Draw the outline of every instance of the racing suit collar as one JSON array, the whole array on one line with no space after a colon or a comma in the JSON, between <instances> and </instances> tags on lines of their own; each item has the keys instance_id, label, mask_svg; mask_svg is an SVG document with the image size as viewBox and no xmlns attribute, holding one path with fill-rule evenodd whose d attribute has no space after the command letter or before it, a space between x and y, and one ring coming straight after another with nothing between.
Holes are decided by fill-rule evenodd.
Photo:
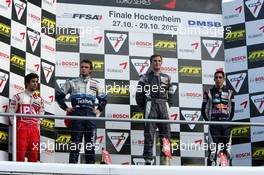
<instances>
[{"instance_id":1,"label":"racing suit collar","mask_svg":"<svg viewBox=\"0 0 264 175\"><path fill-rule=\"evenodd\" d=\"M35 91L30 91L26 89L25 92L27 94L30 96L32 96L33 95Z\"/></svg>"},{"instance_id":2,"label":"racing suit collar","mask_svg":"<svg viewBox=\"0 0 264 175\"><path fill-rule=\"evenodd\" d=\"M161 74L161 70L160 72L156 72L152 70L149 72L154 75L158 75L157 76Z\"/></svg>"},{"instance_id":3,"label":"racing suit collar","mask_svg":"<svg viewBox=\"0 0 264 175\"><path fill-rule=\"evenodd\" d=\"M80 75L80 79L84 81L85 82L86 82L92 77L90 76L83 77L85 76L81 75Z\"/></svg>"},{"instance_id":4,"label":"racing suit collar","mask_svg":"<svg viewBox=\"0 0 264 175\"><path fill-rule=\"evenodd\" d=\"M217 91L223 91L225 89L225 85L224 84L222 88L218 88L215 84L214 87Z\"/></svg>"}]
</instances>

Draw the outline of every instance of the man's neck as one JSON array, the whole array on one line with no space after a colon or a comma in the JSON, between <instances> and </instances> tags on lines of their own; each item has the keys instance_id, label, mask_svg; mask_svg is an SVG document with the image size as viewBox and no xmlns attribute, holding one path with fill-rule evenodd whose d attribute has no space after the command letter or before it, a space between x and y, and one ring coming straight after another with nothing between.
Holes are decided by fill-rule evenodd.
<instances>
[{"instance_id":1,"label":"man's neck","mask_svg":"<svg viewBox=\"0 0 264 175\"><path fill-rule=\"evenodd\" d=\"M218 86L216 85L214 86L218 89L221 89L225 86L223 85Z\"/></svg>"},{"instance_id":2,"label":"man's neck","mask_svg":"<svg viewBox=\"0 0 264 175\"><path fill-rule=\"evenodd\" d=\"M151 70L155 73L153 74L157 74L156 75L161 73L161 72L160 68L159 70L153 70L155 69Z\"/></svg>"},{"instance_id":3,"label":"man's neck","mask_svg":"<svg viewBox=\"0 0 264 175\"><path fill-rule=\"evenodd\" d=\"M32 92L35 92L30 89L26 89L26 92L30 94L34 93Z\"/></svg>"},{"instance_id":4,"label":"man's neck","mask_svg":"<svg viewBox=\"0 0 264 175\"><path fill-rule=\"evenodd\" d=\"M81 75L82 78L86 79L90 77L90 75Z\"/></svg>"}]
</instances>

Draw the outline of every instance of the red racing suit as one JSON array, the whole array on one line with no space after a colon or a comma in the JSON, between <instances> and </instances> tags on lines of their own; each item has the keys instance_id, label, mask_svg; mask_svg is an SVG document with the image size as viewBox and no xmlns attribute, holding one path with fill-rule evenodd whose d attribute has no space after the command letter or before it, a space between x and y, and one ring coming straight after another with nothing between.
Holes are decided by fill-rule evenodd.
<instances>
[{"instance_id":1,"label":"red racing suit","mask_svg":"<svg viewBox=\"0 0 264 175\"><path fill-rule=\"evenodd\" d=\"M32 118L17 116L17 141L16 145L17 151L17 161L24 161L26 156L28 157L28 161L31 162L37 162L39 159L39 130L38 126L39 120L38 118ZM35 92L32 93L26 90L25 91L14 95L10 103L9 110L10 113L34 114L44 114L44 102L42 98L38 96ZM11 124L13 120L11 117Z\"/></svg>"}]
</instances>

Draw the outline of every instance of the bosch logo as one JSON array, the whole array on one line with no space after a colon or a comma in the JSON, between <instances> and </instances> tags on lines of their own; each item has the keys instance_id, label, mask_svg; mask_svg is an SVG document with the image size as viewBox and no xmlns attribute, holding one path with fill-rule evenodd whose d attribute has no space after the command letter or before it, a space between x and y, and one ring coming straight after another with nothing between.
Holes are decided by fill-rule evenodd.
<instances>
[{"instance_id":1,"label":"bosch logo","mask_svg":"<svg viewBox=\"0 0 264 175\"><path fill-rule=\"evenodd\" d=\"M189 20L188 23L190 26L195 26L210 27L222 27L222 24L220 22L210 21L200 21L196 20L198 21L193 20Z\"/></svg>"},{"instance_id":2,"label":"bosch logo","mask_svg":"<svg viewBox=\"0 0 264 175\"><path fill-rule=\"evenodd\" d=\"M9 55L6 54L2 52L0 52L0 57L7 59L9 59Z\"/></svg>"},{"instance_id":3,"label":"bosch logo","mask_svg":"<svg viewBox=\"0 0 264 175\"><path fill-rule=\"evenodd\" d=\"M115 118L129 118L129 115L127 114L112 114L112 117Z\"/></svg>"},{"instance_id":4,"label":"bosch logo","mask_svg":"<svg viewBox=\"0 0 264 175\"><path fill-rule=\"evenodd\" d=\"M176 72L177 70L177 68L173 67L161 67L161 71L172 72Z\"/></svg>"},{"instance_id":5,"label":"bosch logo","mask_svg":"<svg viewBox=\"0 0 264 175\"><path fill-rule=\"evenodd\" d=\"M15 89L23 91L24 89L25 88L19 85L15 84L14 83L14 87Z\"/></svg>"},{"instance_id":6,"label":"bosch logo","mask_svg":"<svg viewBox=\"0 0 264 175\"><path fill-rule=\"evenodd\" d=\"M264 77L262 76L260 77L256 77L255 80L257 82L264 81Z\"/></svg>"},{"instance_id":7,"label":"bosch logo","mask_svg":"<svg viewBox=\"0 0 264 175\"><path fill-rule=\"evenodd\" d=\"M135 45L138 46L152 46L152 43L151 42L137 41L136 41Z\"/></svg>"},{"instance_id":8,"label":"bosch logo","mask_svg":"<svg viewBox=\"0 0 264 175\"><path fill-rule=\"evenodd\" d=\"M63 66L71 66L75 67L78 66L78 62L66 61L62 61L61 64Z\"/></svg>"},{"instance_id":9,"label":"bosch logo","mask_svg":"<svg viewBox=\"0 0 264 175\"><path fill-rule=\"evenodd\" d=\"M237 56L230 59L232 60L230 61L235 62L242 61L246 60L246 56Z\"/></svg>"},{"instance_id":10,"label":"bosch logo","mask_svg":"<svg viewBox=\"0 0 264 175\"><path fill-rule=\"evenodd\" d=\"M34 20L39 21L41 20L41 18L33 14L28 14L28 16Z\"/></svg>"},{"instance_id":11,"label":"bosch logo","mask_svg":"<svg viewBox=\"0 0 264 175\"><path fill-rule=\"evenodd\" d=\"M183 96L195 98L198 98L202 97L202 94L200 93L191 92L188 92L180 94Z\"/></svg>"},{"instance_id":12,"label":"bosch logo","mask_svg":"<svg viewBox=\"0 0 264 175\"><path fill-rule=\"evenodd\" d=\"M246 153L240 153L235 155L236 159L241 159L250 157L250 153L248 152Z\"/></svg>"},{"instance_id":13,"label":"bosch logo","mask_svg":"<svg viewBox=\"0 0 264 175\"><path fill-rule=\"evenodd\" d=\"M48 45L44 45L44 47L45 49L50 51L52 52L56 51L54 50L56 49Z\"/></svg>"}]
</instances>

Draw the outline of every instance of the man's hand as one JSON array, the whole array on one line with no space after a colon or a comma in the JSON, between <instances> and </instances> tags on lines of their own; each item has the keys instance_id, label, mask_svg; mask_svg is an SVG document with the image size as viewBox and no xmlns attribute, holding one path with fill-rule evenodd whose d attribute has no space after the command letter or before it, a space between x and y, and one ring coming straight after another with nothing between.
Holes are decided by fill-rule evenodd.
<instances>
[{"instance_id":1,"label":"man's hand","mask_svg":"<svg viewBox=\"0 0 264 175\"><path fill-rule=\"evenodd\" d=\"M101 113L100 110L96 109L95 108L93 112L96 114L96 117L99 117Z\"/></svg>"},{"instance_id":2,"label":"man's hand","mask_svg":"<svg viewBox=\"0 0 264 175\"><path fill-rule=\"evenodd\" d=\"M74 111L76 109L71 108L67 108L66 111L66 115L71 115Z\"/></svg>"}]
</instances>

